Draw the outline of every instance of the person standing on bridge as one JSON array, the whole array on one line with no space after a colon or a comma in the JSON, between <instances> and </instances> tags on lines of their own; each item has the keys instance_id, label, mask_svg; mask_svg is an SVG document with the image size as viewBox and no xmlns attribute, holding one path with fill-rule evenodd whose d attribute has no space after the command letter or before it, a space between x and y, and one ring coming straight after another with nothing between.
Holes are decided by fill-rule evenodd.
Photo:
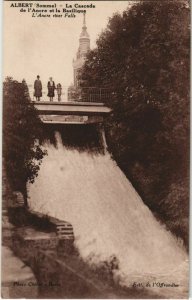
<instances>
[{"instance_id":1,"label":"person standing on bridge","mask_svg":"<svg viewBox=\"0 0 192 300\"><path fill-rule=\"evenodd\" d=\"M40 101L40 97L42 97L42 84L40 78L39 74L38 76L37 74L37 78L34 83L34 96L36 97L36 101Z\"/></svg>"},{"instance_id":2,"label":"person standing on bridge","mask_svg":"<svg viewBox=\"0 0 192 300\"><path fill-rule=\"evenodd\" d=\"M55 94L54 92L56 87L55 88L55 83L52 78L51 76L50 79L49 79L47 87L48 87L48 96L50 99L50 101L53 101L53 96L54 98Z\"/></svg>"},{"instance_id":3,"label":"person standing on bridge","mask_svg":"<svg viewBox=\"0 0 192 300\"><path fill-rule=\"evenodd\" d=\"M60 103L61 99L62 91L62 87L60 83L57 84L57 90L58 100Z\"/></svg>"}]
</instances>

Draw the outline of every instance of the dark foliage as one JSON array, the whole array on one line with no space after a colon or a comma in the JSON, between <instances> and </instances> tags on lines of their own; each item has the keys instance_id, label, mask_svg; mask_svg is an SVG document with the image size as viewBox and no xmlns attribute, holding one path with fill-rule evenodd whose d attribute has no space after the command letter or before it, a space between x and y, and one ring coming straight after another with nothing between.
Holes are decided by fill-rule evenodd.
<instances>
[{"instance_id":1,"label":"dark foliage","mask_svg":"<svg viewBox=\"0 0 192 300\"><path fill-rule=\"evenodd\" d=\"M12 189L22 191L25 195L25 189L27 181L34 182L34 180L37 175L41 161L46 152L42 149L39 142L42 140L42 124L30 99L26 83L23 79L22 83L16 81L11 78L6 78L3 88L3 142L3 156L4 158L7 176Z\"/></svg>"},{"instance_id":2,"label":"dark foliage","mask_svg":"<svg viewBox=\"0 0 192 300\"><path fill-rule=\"evenodd\" d=\"M189 20L189 7L186 1L142 1L125 10L122 15L116 14L110 19L106 30L102 33L97 42L97 48L90 51L81 74L81 86L96 86L114 88L110 100L107 104L113 109L113 113L106 123L106 129L109 148L117 162L142 196L144 201L154 212L158 212L161 219L178 235L183 237L182 230L174 230L170 223L179 222L180 226L187 230L186 221L189 210L188 191L189 139L189 51L190 47Z\"/></svg>"}]
</instances>

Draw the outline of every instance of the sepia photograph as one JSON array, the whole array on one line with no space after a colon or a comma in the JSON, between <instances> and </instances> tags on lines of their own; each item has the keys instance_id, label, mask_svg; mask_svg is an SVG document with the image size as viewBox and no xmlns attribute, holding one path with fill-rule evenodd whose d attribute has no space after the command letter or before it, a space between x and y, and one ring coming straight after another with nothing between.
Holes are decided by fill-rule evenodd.
<instances>
[{"instance_id":1,"label":"sepia photograph","mask_svg":"<svg viewBox=\"0 0 192 300\"><path fill-rule=\"evenodd\" d=\"M7 299L189 299L189 222L190 108L190 4L188 0L96 0L92 1L34 0L3 0L3 72L2 81L3 93L2 116L3 120L2 137L2 218L1 271L1 298Z\"/></svg>"}]
</instances>

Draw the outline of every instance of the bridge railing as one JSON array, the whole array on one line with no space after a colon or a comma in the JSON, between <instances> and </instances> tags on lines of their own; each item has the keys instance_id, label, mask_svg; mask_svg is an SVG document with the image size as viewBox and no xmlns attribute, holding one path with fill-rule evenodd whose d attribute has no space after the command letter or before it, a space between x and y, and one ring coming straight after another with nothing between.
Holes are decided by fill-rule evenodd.
<instances>
[{"instance_id":1,"label":"bridge railing","mask_svg":"<svg viewBox=\"0 0 192 300\"><path fill-rule=\"evenodd\" d=\"M110 98L112 94L112 90L108 88L94 87L82 87L66 86L62 86L61 93L60 101L63 102L71 102L75 101L76 102L81 102L106 103ZM42 90L42 97L39 99L42 101L48 101L50 100L48 96L48 89L46 85L43 85ZM34 95L34 88L32 84L29 84L28 87L29 89L29 93L32 101L36 101L36 97ZM53 99L54 102L58 102L58 91L56 87L54 94L55 92L55 96Z\"/></svg>"}]
</instances>

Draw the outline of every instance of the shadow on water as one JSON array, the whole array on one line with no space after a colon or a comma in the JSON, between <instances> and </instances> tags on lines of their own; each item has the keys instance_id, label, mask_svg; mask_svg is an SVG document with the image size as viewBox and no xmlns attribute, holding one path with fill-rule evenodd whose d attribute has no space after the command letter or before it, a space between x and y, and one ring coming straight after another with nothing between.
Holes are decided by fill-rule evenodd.
<instances>
[{"instance_id":1,"label":"shadow on water","mask_svg":"<svg viewBox=\"0 0 192 300\"><path fill-rule=\"evenodd\" d=\"M91 124L84 125L66 124L65 126L57 124L52 125L54 124L49 125L49 124L44 127L44 141L42 142L48 142L55 146L57 149L57 139L55 133L59 132L62 142L62 143L66 148L71 150L74 149L80 152L84 152L96 154L104 154L103 140L102 137L101 131L99 125Z\"/></svg>"}]
</instances>

